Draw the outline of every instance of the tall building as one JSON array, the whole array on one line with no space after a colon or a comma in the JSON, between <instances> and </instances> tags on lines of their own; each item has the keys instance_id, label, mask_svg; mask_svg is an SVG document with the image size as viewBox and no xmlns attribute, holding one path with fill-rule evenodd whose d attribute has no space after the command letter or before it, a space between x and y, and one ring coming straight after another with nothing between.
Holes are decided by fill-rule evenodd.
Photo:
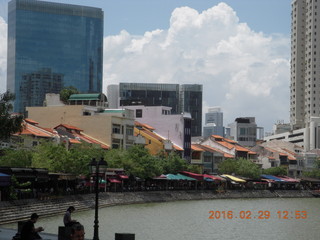
<instances>
[{"instance_id":1,"label":"tall building","mask_svg":"<svg viewBox=\"0 0 320 240\"><path fill-rule=\"evenodd\" d=\"M102 92L103 26L103 11L98 8L89 7L32 0L11 0L8 5L8 34L7 89L16 94L16 99L14 103L14 111L19 112L24 112L26 106L42 106L46 93L58 93L64 87L73 86L83 93Z\"/></svg>"},{"instance_id":2,"label":"tall building","mask_svg":"<svg viewBox=\"0 0 320 240\"><path fill-rule=\"evenodd\" d=\"M320 41L320 26L318 23L320 20L320 1L314 0L292 0L291 43L291 79L290 92L291 96L290 101L290 122L293 129L309 127L311 117L320 117L320 57L319 53Z\"/></svg>"},{"instance_id":3,"label":"tall building","mask_svg":"<svg viewBox=\"0 0 320 240\"><path fill-rule=\"evenodd\" d=\"M203 128L203 135L204 137L208 137L212 135L218 135L223 137L225 136L224 132L225 130L223 124L223 113L219 107L211 107L205 115L205 125Z\"/></svg>"},{"instance_id":4,"label":"tall building","mask_svg":"<svg viewBox=\"0 0 320 240\"><path fill-rule=\"evenodd\" d=\"M117 101L116 97L107 96L109 101L109 106L115 106L119 107L136 105L153 106L167 106L172 108L171 111L172 114L179 114L187 112L190 113L192 118L191 123L191 136L201 136L202 126L202 85L194 84L186 84L178 85L180 84L140 83L119 83L119 99ZM116 88L114 85L109 85L107 92L113 92Z\"/></svg>"},{"instance_id":5,"label":"tall building","mask_svg":"<svg viewBox=\"0 0 320 240\"><path fill-rule=\"evenodd\" d=\"M241 145L246 146L255 146L257 138L257 125L255 121L255 117L242 117L240 118L236 118L234 122L230 124L229 123L230 131L230 137L231 137Z\"/></svg>"}]
</instances>

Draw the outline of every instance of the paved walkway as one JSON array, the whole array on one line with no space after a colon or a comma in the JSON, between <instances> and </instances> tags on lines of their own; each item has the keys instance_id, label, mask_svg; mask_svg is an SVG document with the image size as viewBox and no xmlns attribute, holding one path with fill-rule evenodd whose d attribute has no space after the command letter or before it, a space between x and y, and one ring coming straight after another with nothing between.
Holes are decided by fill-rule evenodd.
<instances>
[{"instance_id":1,"label":"paved walkway","mask_svg":"<svg viewBox=\"0 0 320 240\"><path fill-rule=\"evenodd\" d=\"M12 237L15 236L15 235L17 231L15 230L3 228L0 228L0 240L12 240ZM58 238L58 236L53 234L40 233L41 236L43 240L57 240Z\"/></svg>"}]
</instances>

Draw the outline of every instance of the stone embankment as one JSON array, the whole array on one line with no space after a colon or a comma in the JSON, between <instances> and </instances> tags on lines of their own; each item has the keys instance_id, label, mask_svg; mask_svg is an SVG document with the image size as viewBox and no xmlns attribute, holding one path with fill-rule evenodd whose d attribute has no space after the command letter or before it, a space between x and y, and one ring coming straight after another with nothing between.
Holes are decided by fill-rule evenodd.
<instances>
[{"instance_id":1,"label":"stone embankment","mask_svg":"<svg viewBox=\"0 0 320 240\"><path fill-rule=\"evenodd\" d=\"M272 192L268 190L236 191L238 190L228 191L221 193L206 190L204 191L155 191L145 192L101 193L99 195L99 206L102 207L125 204L131 204L157 202L162 202L184 200L204 200L215 199L238 198L290 198L313 197L310 191L304 190L278 190ZM69 206L73 205L78 210L76 211L93 209L95 202L95 194L87 194L85 195L77 195L61 197L57 197L44 200L31 199L25 200L10 201L0 202L0 211L1 215L0 220L0 225L28 219L33 212L37 212L42 217L63 214Z\"/></svg>"}]
</instances>

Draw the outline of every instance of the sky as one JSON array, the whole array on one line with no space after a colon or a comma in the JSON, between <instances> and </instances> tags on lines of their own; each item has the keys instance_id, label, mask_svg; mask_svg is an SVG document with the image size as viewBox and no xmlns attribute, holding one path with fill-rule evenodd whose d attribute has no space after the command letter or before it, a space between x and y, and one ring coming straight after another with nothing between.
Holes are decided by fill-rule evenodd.
<instances>
[{"instance_id":1,"label":"sky","mask_svg":"<svg viewBox=\"0 0 320 240\"><path fill-rule=\"evenodd\" d=\"M290 51L290 26L291 0L228 0L222 1L210 0L70 0L48 0L48 1L96 7L102 8L104 12L104 47L103 90L104 94L108 85L123 82L203 84L203 113L207 112L207 108L219 106L224 114L224 125L232 122L238 117L255 117L258 126L264 127L266 132L270 132L274 123L280 121L289 122ZM7 8L8 0L0 0L0 92L4 92L6 88L7 21Z\"/></svg>"}]
</instances>

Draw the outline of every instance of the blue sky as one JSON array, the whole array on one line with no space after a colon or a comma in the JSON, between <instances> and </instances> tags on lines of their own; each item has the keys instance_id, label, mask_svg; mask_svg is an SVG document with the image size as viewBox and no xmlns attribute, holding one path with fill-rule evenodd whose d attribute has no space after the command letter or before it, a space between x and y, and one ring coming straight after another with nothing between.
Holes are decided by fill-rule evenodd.
<instances>
[{"instance_id":1,"label":"blue sky","mask_svg":"<svg viewBox=\"0 0 320 240\"><path fill-rule=\"evenodd\" d=\"M122 29L126 29L130 34L143 34L144 32L153 30L158 28L166 30L169 26L169 20L172 12L176 7L189 6L201 12L221 2L225 2L234 9L242 22L247 22L254 31L261 31L267 34L276 33L290 34L290 7L291 0L227 0L223 1L213 0L89 0L47 0L47 1L72 4L98 7L103 9L105 16L105 26L104 31L105 35L111 35L118 34ZM6 11L8 0L0 0L0 16L6 17Z\"/></svg>"},{"instance_id":2,"label":"blue sky","mask_svg":"<svg viewBox=\"0 0 320 240\"><path fill-rule=\"evenodd\" d=\"M105 14L104 29L104 81L103 88L105 93L108 84L117 84L121 82L149 82L190 84L199 83L203 85L203 112L207 111L208 107L220 106L224 114L224 124L232 123L236 117L256 117L256 123L267 131L271 131L273 124L279 120L288 121L289 117L290 45L290 26L291 0L228 0L222 1L208 0L53 0L51 1L56 2L90 6L102 8ZM7 0L0 0L0 43L0 74L0 92L5 91L6 81L6 62Z\"/></svg>"}]
</instances>

